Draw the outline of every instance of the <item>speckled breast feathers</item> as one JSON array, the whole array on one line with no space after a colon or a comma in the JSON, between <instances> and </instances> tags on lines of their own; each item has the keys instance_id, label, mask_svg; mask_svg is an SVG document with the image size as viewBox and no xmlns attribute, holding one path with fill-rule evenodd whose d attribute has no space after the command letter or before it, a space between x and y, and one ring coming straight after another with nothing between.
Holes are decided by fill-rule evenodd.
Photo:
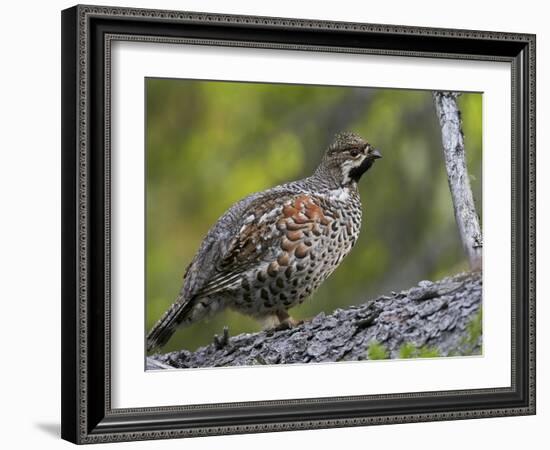
<instances>
[{"instance_id":1,"label":"speckled breast feathers","mask_svg":"<svg viewBox=\"0 0 550 450\"><path fill-rule=\"evenodd\" d=\"M350 251L358 236L361 218L361 208L344 208L340 201L328 195L324 196L301 193L285 200L282 204L266 210L262 208L256 213L249 216L242 227L235 253L232 254L231 264L238 266L241 258L255 252L256 263L243 272L230 297L229 306L251 315L262 316L284 311L300 303L313 293L337 266L343 257Z\"/></svg>"}]
</instances>

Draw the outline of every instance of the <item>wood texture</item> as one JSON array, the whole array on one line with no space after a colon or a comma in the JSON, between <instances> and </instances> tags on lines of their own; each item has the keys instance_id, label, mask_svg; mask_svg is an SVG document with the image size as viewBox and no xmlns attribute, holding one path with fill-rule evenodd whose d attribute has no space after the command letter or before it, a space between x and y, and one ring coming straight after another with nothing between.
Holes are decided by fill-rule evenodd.
<instances>
[{"instance_id":1,"label":"wood texture","mask_svg":"<svg viewBox=\"0 0 550 450\"><path fill-rule=\"evenodd\" d=\"M229 338L224 342L218 338L213 343L194 352L184 350L147 357L147 369L186 368L322 362L353 361L369 359L371 345L376 343L382 345L389 358L398 358L405 345L418 351L429 349L441 356L472 354L479 354L481 350L481 335L472 342L469 329L481 307L482 287L481 274L474 272L443 279L437 282L422 281L410 289L376 298L361 305L337 310L332 315L321 313L308 322L289 330L279 331L267 331L251 334L243 334Z\"/></svg>"},{"instance_id":2,"label":"wood texture","mask_svg":"<svg viewBox=\"0 0 550 450\"><path fill-rule=\"evenodd\" d=\"M471 189L465 157L465 149L463 133L461 127L461 121L460 112L456 100L459 94L452 92L446 92L436 91L434 95L434 101L442 133L442 144L449 185L452 197L456 222L458 227L462 243L469 260L471 270L482 270L482 235Z\"/></svg>"}]
</instances>

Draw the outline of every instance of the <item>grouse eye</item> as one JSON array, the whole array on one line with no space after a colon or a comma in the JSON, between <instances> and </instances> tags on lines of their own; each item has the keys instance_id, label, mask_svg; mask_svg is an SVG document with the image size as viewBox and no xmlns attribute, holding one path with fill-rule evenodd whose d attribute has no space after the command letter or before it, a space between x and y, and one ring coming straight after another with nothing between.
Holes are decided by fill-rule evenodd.
<instances>
[{"instance_id":1,"label":"grouse eye","mask_svg":"<svg viewBox=\"0 0 550 450\"><path fill-rule=\"evenodd\" d=\"M359 153L360 152L356 149L352 149L350 150L350 154L352 157L356 157Z\"/></svg>"}]
</instances>

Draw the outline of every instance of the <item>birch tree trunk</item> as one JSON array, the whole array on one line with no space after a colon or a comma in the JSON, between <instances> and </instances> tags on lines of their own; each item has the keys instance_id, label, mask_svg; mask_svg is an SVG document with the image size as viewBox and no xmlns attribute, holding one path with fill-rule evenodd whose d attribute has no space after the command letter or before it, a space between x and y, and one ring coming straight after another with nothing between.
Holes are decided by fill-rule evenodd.
<instances>
[{"instance_id":1,"label":"birch tree trunk","mask_svg":"<svg viewBox=\"0 0 550 450\"><path fill-rule=\"evenodd\" d=\"M471 189L465 158L465 150L460 113L456 100L458 93L437 91L433 94L435 106L441 128L443 152L445 163L454 209L455 217L463 247L467 255L471 270L482 270L482 235Z\"/></svg>"}]
</instances>

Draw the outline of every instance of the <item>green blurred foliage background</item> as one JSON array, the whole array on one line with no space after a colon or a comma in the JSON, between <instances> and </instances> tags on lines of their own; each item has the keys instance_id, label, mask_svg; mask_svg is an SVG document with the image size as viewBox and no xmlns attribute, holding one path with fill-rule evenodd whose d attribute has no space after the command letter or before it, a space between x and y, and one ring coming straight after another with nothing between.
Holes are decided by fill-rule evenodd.
<instances>
[{"instance_id":1,"label":"green blurred foliage background","mask_svg":"<svg viewBox=\"0 0 550 450\"><path fill-rule=\"evenodd\" d=\"M361 303L372 296L406 288L423 279L436 279L467 269L455 222L441 149L441 135L430 92L410 90L183 80L147 78L146 83L146 326L148 331L174 300L181 286L183 274L207 231L231 205L248 194L311 175L335 133L347 130L357 132L382 152L383 157L360 182L363 216L361 235L352 252L309 301L290 311L294 317L308 319L322 311L329 313L335 309ZM481 217L482 94L466 93L459 97L471 181L478 212ZM259 330L258 324L252 319L227 310L209 320L178 331L163 350L193 349L206 344L227 325L231 335Z\"/></svg>"}]
</instances>

